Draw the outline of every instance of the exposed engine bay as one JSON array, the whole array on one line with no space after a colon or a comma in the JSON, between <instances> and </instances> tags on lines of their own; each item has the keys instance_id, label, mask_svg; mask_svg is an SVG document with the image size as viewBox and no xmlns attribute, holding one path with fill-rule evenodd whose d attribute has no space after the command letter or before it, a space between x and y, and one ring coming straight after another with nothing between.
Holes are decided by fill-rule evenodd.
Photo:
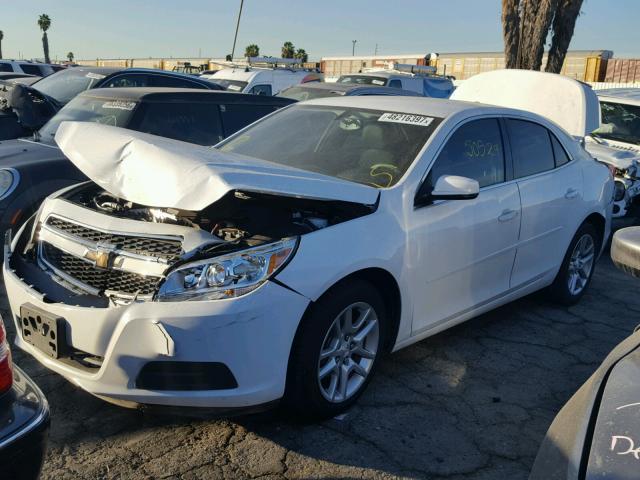
<instances>
[{"instance_id":1,"label":"exposed engine bay","mask_svg":"<svg viewBox=\"0 0 640 480\"><path fill-rule=\"evenodd\" d=\"M329 201L232 190L202 211L195 212L177 209L148 207L119 198L90 181L69 190L52 200L61 209L74 205L76 214L70 217L45 203L39 217L25 230L16 247L16 255L11 255L10 264L17 274L52 302L106 306L111 302L152 301L168 275L177 268L195 261L205 260L307 234L373 212L377 206L340 201ZM149 227L149 233L132 233L117 219L182 227L175 236L176 227ZM76 206L93 211L83 216ZM115 228L105 226L119 221L121 225ZM138 232L147 232L145 228L136 227Z\"/></svg>"}]
</instances>

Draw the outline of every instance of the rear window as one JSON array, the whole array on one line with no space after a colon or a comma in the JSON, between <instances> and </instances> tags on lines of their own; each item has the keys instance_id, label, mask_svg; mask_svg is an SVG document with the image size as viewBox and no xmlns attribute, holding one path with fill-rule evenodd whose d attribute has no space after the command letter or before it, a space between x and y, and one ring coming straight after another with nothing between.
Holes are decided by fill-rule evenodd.
<instances>
[{"instance_id":1,"label":"rear window","mask_svg":"<svg viewBox=\"0 0 640 480\"><path fill-rule=\"evenodd\" d=\"M20 66L24 73L37 76L43 76L43 74L40 67L36 65L22 64Z\"/></svg>"},{"instance_id":2,"label":"rear window","mask_svg":"<svg viewBox=\"0 0 640 480\"><path fill-rule=\"evenodd\" d=\"M304 105L294 105L258 123L220 145L221 150L246 155L280 164L382 188L393 186L405 173L442 119L429 116L366 109Z\"/></svg>"},{"instance_id":3,"label":"rear window","mask_svg":"<svg viewBox=\"0 0 640 480\"><path fill-rule=\"evenodd\" d=\"M224 79L213 77L211 81L221 86L227 90L233 92L242 92L248 84L248 82Z\"/></svg>"},{"instance_id":4,"label":"rear window","mask_svg":"<svg viewBox=\"0 0 640 480\"><path fill-rule=\"evenodd\" d=\"M344 75L338 78L338 83L342 83L359 84L370 85L385 86L387 83L387 79L383 77L370 76L366 75Z\"/></svg>"},{"instance_id":5,"label":"rear window","mask_svg":"<svg viewBox=\"0 0 640 480\"><path fill-rule=\"evenodd\" d=\"M320 98L340 96L344 96L346 91L334 90L300 86L294 86L281 91L276 95L279 97L283 97L293 99L299 101L303 101Z\"/></svg>"},{"instance_id":6,"label":"rear window","mask_svg":"<svg viewBox=\"0 0 640 480\"><path fill-rule=\"evenodd\" d=\"M13 72L13 69L11 64L7 63L0 63L0 72Z\"/></svg>"}]
</instances>

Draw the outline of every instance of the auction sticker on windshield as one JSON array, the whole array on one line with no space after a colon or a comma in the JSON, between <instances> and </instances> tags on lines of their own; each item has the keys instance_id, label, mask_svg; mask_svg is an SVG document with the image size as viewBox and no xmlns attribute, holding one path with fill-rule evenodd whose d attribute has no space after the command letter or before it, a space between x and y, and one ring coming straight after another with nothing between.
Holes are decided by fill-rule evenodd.
<instances>
[{"instance_id":1,"label":"auction sticker on windshield","mask_svg":"<svg viewBox=\"0 0 640 480\"><path fill-rule=\"evenodd\" d=\"M103 75L91 72L88 72L85 76L85 77L99 80L105 78L105 75Z\"/></svg>"},{"instance_id":2,"label":"auction sticker on windshield","mask_svg":"<svg viewBox=\"0 0 640 480\"><path fill-rule=\"evenodd\" d=\"M131 111L136 106L136 102L116 101L112 101L108 102L105 102L102 106L102 108L109 109L117 109Z\"/></svg>"},{"instance_id":3,"label":"auction sticker on windshield","mask_svg":"<svg viewBox=\"0 0 640 480\"><path fill-rule=\"evenodd\" d=\"M383 113L377 121L382 122L398 123L414 125L423 126L427 127L431 125L435 118L426 116L410 114L394 113Z\"/></svg>"}]
</instances>

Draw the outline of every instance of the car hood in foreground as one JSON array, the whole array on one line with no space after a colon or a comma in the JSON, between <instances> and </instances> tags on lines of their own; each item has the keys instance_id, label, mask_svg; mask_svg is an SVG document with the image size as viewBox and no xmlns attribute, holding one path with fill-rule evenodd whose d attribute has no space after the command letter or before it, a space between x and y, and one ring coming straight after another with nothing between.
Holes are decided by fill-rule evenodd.
<instances>
[{"instance_id":1,"label":"car hood in foreground","mask_svg":"<svg viewBox=\"0 0 640 480\"><path fill-rule=\"evenodd\" d=\"M73 122L63 122L56 133L56 141L63 152L84 174L104 189L121 198L144 205L198 211L217 201L230 191L236 190L267 193L324 200L336 200L370 205L376 203L379 193L375 188L323 175L236 154L224 153L214 149L120 128L91 123Z\"/></svg>"}]
</instances>

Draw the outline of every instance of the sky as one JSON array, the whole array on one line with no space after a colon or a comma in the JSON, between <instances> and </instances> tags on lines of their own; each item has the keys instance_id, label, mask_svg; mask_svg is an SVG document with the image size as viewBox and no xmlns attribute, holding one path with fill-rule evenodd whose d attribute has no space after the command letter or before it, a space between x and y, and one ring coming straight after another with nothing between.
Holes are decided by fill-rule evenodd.
<instances>
[{"instance_id":1,"label":"sky","mask_svg":"<svg viewBox=\"0 0 640 480\"><path fill-rule=\"evenodd\" d=\"M279 56L283 41L292 41L296 47L305 49L313 61L325 56L352 54L352 40L356 40L356 55L373 55L377 47L378 54L477 51L501 51L503 47L500 22L501 0L245 0L235 55L241 57L247 44L257 43L263 55ZM39 14L46 13L53 19L48 34L52 59L64 59L71 50L77 59L163 57L223 57L231 51L240 0L112 0L97 2L82 0L0 0L0 28L4 33L2 48L4 58L43 58L41 36L37 23ZM570 49L593 50L612 49L616 57L640 57L640 0L585 0Z\"/></svg>"}]
</instances>

